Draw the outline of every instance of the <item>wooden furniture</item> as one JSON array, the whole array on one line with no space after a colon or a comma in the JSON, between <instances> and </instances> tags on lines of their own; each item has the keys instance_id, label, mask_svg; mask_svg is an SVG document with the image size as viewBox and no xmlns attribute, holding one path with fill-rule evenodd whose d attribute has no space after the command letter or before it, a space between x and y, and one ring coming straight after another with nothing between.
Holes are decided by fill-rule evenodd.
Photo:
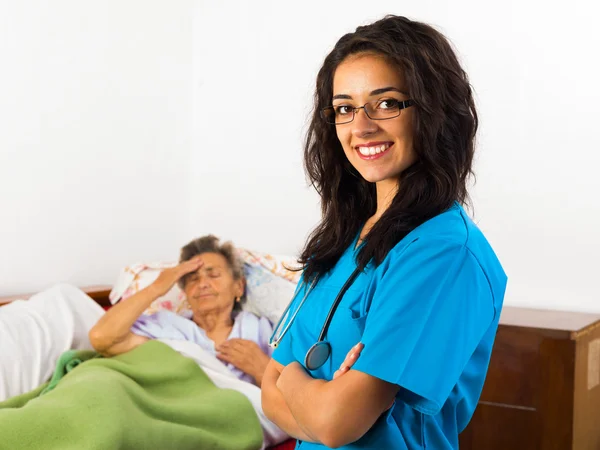
<instances>
[{"instance_id":1,"label":"wooden furniture","mask_svg":"<svg viewBox=\"0 0 600 450\"><path fill-rule=\"evenodd\" d=\"M111 285L96 285L80 288L93 299L101 306L105 307L110 306L109 295L111 289ZM27 299L34 295L33 293L27 293L29 294L24 294L9 296L0 297L0 307L15 300L22 299Z\"/></svg>"},{"instance_id":2,"label":"wooden furniture","mask_svg":"<svg viewBox=\"0 0 600 450\"><path fill-rule=\"evenodd\" d=\"M460 437L460 450L600 450L600 314L589 314L505 307L502 314L488 373L480 401L472 420ZM110 305L108 298L111 286L91 286L83 290L102 306ZM18 298L28 298L30 294L10 297L0 297L0 306Z\"/></svg>"},{"instance_id":3,"label":"wooden furniture","mask_svg":"<svg viewBox=\"0 0 600 450\"><path fill-rule=\"evenodd\" d=\"M479 404L472 420L460 437L460 450L600 450L600 315L504 307L486 380Z\"/></svg>"}]
</instances>

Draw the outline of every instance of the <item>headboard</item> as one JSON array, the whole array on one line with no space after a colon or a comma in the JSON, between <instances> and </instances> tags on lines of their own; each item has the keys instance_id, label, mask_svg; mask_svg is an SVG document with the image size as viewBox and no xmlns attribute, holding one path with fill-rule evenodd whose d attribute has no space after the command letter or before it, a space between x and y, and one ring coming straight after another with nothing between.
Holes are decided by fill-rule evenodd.
<instances>
[{"instance_id":1,"label":"headboard","mask_svg":"<svg viewBox=\"0 0 600 450\"><path fill-rule=\"evenodd\" d=\"M95 285L91 286L83 287L81 289L102 307L110 306L109 295L111 289L111 285ZM0 296L0 306L3 306L13 301L20 299L27 299L31 297L35 293L30 293L28 294L24 294L9 296Z\"/></svg>"}]
</instances>

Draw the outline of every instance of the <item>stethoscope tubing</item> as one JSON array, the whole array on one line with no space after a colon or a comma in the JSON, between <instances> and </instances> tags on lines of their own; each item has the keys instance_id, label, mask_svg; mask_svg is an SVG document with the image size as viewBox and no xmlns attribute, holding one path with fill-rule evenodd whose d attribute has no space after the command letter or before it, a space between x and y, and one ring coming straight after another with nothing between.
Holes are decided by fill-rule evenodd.
<instances>
[{"instance_id":1,"label":"stethoscope tubing","mask_svg":"<svg viewBox=\"0 0 600 450\"><path fill-rule=\"evenodd\" d=\"M310 370L314 370L322 366L329 357L331 350L330 346L325 340L330 324L337 309L346 292L361 272L360 268L356 268L343 285L330 308L320 332L318 339L309 349L305 358L305 364ZM295 299L295 295L285 309L281 317L276 325L269 341L269 345L275 348L283 338L293 323L298 313L302 307L316 283L317 278L314 278L297 308L278 338L275 337L278 331L281 327ZM326 352L317 358L312 358L313 354L319 350ZM308 363L314 359L320 362L312 365ZM325 343L327 348L320 345L321 343Z\"/></svg>"}]
</instances>

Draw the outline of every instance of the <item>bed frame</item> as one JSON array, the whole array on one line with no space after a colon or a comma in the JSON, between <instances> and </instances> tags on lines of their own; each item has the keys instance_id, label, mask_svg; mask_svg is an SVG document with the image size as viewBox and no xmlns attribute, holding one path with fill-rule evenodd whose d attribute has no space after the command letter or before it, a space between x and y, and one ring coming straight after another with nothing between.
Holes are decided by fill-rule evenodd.
<instances>
[{"instance_id":1,"label":"bed frame","mask_svg":"<svg viewBox=\"0 0 600 450\"><path fill-rule=\"evenodd\" d=\"M82 290L101 306L105 308L111 306L109 299L109 294L112 288L110 285L95 285L81 288ZM24 294L9 296L0 297L0 306L2 306L16 300L21 299L29 299L35 293L27 293L29 294Z\"/></svg>"},{"instance_id":2,"label":"bed frame","mask_svg":"<svg viewBox=\"0 0 600 450\"><path fill-rule=\"evenodd\" d=\"M600 314L551 311L504 307L502 314L488 373L478 407L468 427L460 436L460 450L600 450ZM82 289L103 307L111 306L108 297L111 286L101 285ZM31 294L0 298L0 306L20 298L29 298ZM289 441L277 448L293 448Z\"/></svg>"}]
</instances>

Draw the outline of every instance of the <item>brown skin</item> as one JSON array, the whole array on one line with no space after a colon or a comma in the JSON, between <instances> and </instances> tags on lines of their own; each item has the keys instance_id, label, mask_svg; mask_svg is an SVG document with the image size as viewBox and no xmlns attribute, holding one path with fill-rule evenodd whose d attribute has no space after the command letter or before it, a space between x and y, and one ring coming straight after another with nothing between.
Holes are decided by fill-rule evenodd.
<instances>
[{"instance_id":1,"label":"brown skin","mask_svg":"<svg viewBox=\"0 0 600 450\"><path fill-rule=\"evenodd\" d=\"M223 361L231 364L253 377L256 381L257 386L261 385L265 369L270 359L260 348L254 341L242 339L228 339L217 347L218 354L218 358Z\"/></svg>"},{"instance_id":2,"label":"brown skin","mask_svg":"<svg viewBox=\"0 0 600 450\"><path fill-rule=\"evenodd\" d=\"M304 441L315 442L322 442L307 428L300 425L292 414L280 390L277 388L280 375L285 367L271 358L263 380L262 389L263 409L268 417L276 415L280 421L278 425L290 435ZM334 373L333 380L337 379L350 371L351 368L358 359L364 346L362 343L358 343L349 351L339 369ZM388 406L387 410L393 405L393 401Z\"/></svg>"},{"instance_id":3,"label":"brown skin","mask_svg":"<svg viewBox=\"0 0 600 450\"><path fill-rule=\"evenodd\" d=\"M262 387L263 410L271 420L293 436L320 442L329 447L339 447L355 441L362 437L394 402L399 386L350 368L363 350L361 346L353 349L331 381L312 378L297 361L284 367L272 359L267 366ZM362 110L357 111L352 122L336 126L337 136L350 163L366 180L375 183L377 195L377 208L375 214L366 222L361 238L381 217L400 188L400 173L414 163L417 157L413 148L413 111L409 108L402 111L398 117L387 120L372 121ZM367 53L349 57L338 66L334 75L333 86L333 106L345 105L356 108L368 102L390 98L401 101L408 99L402 73L380 56ZM367 160L359 157L356 147L374 142L394 143L379 159ZM389 87L393 88L382 94L373 95L374 91Z\"/></svg>"},{"instance_id":4,"label":"brown skin","mask_svg":"<svg viewBox=\"0 0 600 450\"><path fill-rule=\"evenodd\" d=\"M377 198L377 210L374 216L370 218L363 229L362 238L378 220L389 206L400 185L399 174L418 160L413 148L413 108L406 108L398 117L387 120L372 120L367 117L363 110L357 111L352 122L336 126L336 133L348 160L359 173L368 181L376 184ZM361 106L368 102L390 99L401 101L408 100L403 75L381 56L370 53L362 53L349 57L339 65L335 73L333 83L334 99L331 104L337 107L344 105L355 107ZM357 146L378 141L394 143L383 157L371 161L362 160L358 155ZM394 89L375 95L370 94L376 90L389 87Z\"/></svg>"},{"instance_id":5,"label":"brown skin","mask_svg":"<svg viewBox=\"0 0 600 450\"><path fill-rule=\"evenodd\" d=\"M239 339L228 340L233 326L232 313L235 302L239 300L244 291L244 279L235 279L225 257L217 253L204 253L173 267L162 271L153 284L109 309L92 329L89 334L92 345L98 352L107 356L114 356L131 350L149 339L130 332L130 328L137 319L155 300L164 295L184 276L188 274L184 291L193 312L192 320L205 331L207 335L215 344L220 359L231 364L253 377L259 386L269 359L254 341Z\"/></svg>"}]
</instances>

